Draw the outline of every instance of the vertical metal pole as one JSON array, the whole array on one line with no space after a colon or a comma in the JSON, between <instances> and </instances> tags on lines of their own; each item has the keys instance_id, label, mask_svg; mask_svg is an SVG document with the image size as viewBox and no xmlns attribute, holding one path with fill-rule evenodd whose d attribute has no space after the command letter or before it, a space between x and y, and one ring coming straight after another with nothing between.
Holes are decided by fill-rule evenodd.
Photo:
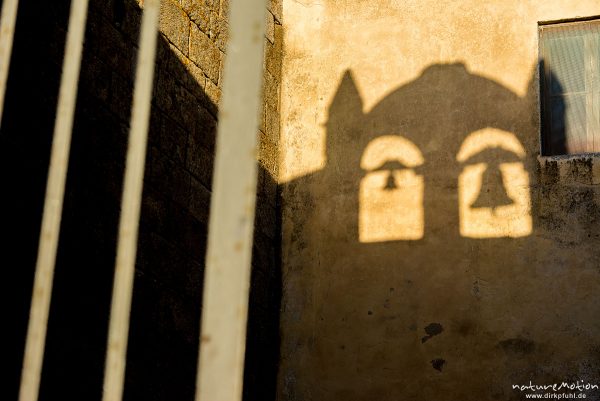
<instances>
[{"instance_id":1,"label":"vertical metal pole","mask_svg":"<svg viewBox=\"0 0 600 401\"><path fill-rule=\"evenodd\" d=\"M241 401L242 390L251 256L256 190L258 118L259 114L266 4L264 0L230 0L230 32L225 61L223 95L220 111L207 250L199 363L196 396L196 401Z\"/></svg>"},{"instance_id":2,"label":"vertical metal pole","mask_svg":"<svg viewBox=\"0 0 600 401\"><path fill-rule=\"evenodd\" d=\"M131 121L123 191L116 262L106 363L105 368L103 401L120 401L122 398L133 286L140 212L149 122L151 106L160 4L160 0L145 0L144 5L134 91Z\"/></svg>"},{"instance_id":3,"label":"vertical metal pole","mask_svg":"<svg viewBox=\"0 0 600 401\"><path fill-rule=\"evenodd\" d=\"M18 5L18 0L4 0L0 20L0 124L1 124L3 112L4 100L12 50Z\"/></svg>"},{"instance_id":4,"label":"vertical metal pole","mask_svg":"<svg viewBox=\"0 0 600 401\"><path fill-rule=\"evenodd\" d=\"M63 66L54 131L39 244L26 343L19 398L20 401L36 401L38 397L40 379L44 350L58 241L68 163L80 68L88 5L88 0L73 0L71 4L70 15Z\"/></svg>"}]
</instances>

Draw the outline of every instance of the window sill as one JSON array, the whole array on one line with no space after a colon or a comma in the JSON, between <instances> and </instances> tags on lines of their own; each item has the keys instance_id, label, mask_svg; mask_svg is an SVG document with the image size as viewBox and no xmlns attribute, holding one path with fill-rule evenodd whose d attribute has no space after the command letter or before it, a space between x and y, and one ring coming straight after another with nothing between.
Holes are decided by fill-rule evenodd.
<instances>
[{"instance_id":1,"label":"window sill","mask_svg":"<svg viewBox=\"0 0 600 401\"><path fill-rule=\"evenodd\" d=\"M542 182L550 182L574 185L600 185L600 153L587 153L583 154L546 156L537 156L540 175Z\"/></svg>"}]
</instances>

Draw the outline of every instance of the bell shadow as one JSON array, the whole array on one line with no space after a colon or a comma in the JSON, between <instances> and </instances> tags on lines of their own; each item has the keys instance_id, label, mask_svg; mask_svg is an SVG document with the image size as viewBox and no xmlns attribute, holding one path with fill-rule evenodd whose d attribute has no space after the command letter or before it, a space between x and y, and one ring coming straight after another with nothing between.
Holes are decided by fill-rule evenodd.
<instances>
[{"instance_id":1,"label":"bell shadow","mask_svg":"<svg viewBox=\"0 0 600 401\"><path fill-rule=\"evenodd\" d=\"M539 196L537 182L538 171L531 133L539 132L536 111L537 94L535 70L523 97L491 79L469 72L463 64L429 65L418 78L394 90L367 112L351 72L345 72L330 106L326 130L326 164L322 170L284 184L284 239L283 262L286 267L283 324L283 352L295 350L282 360L282 392L299 397L309 393L315 400L484 399L502 391L507 400L510 396L506 381L518 367L521 379L535 371L534 353L523 353L519 361L509 360L501 345L507 326L526 332L530 304L521 314L523 288L535 278L534 260ZM395 238L363 242L361 235L361 185L372 173L388 172L378 177L380 197L404 188L393 173L410 170L424 182L422 234L409 239ZM494 217L520 201L510 186L505 165L516 167L523 201L519 210L525 228L515 235L466 235L461 231L460 178L469 165L482 166L480 193L465 205ZM379 167L367 170L360 167L369 144L385 136L400 136L418 147L425 162L408 170L405 163L383 158ZM469 143L486 145L459 162L458 158L474 132L481 135ZM434 340L420 342L430 325L444 327ZM380 220L382 226L392 225L401 209ZM381 154L393 153L381 146ZM517 323L509 322L512 313Z\"/></svg>"},{"instance_id":2,"label":"bell shadow","mask_svg":"<svg viewBox=\"0 0 600 401\"><path fill-rule=\"evenodd\" d=\"M476 200L469 205L473 208L491 208L493 214L498 207L511 205L515 202L506 191L506 180L500 170L500 161L507 162L520 163L521 161L514 153L503 150L499 148L492 148L481 152L467 162L474 163L486 163L485 169L481 177L482 185ZM490 193L490 186L499 189L496 197Z\"/></svg>"}]
</instances>

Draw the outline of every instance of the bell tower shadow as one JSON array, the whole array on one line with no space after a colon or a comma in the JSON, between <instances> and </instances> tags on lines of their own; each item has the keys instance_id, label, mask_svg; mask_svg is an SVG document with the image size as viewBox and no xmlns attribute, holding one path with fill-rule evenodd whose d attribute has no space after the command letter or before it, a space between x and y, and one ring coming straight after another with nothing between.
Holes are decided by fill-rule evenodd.
<instances>
[{"instance_id":1,"label":"bell tower shadow","mask_svg":"<svg viewBox=\"0 0 600 401\"><path fill-rule=\"evenodd\" d=\"M314 400L400 399L446 399L449 393L456 399L485 399L490 397L490 377L507 378L517 362L537 366L531 354L516 362L503 360L502 341L512 344L514 339L504 339L507 328L521 330L535 311L514 309L523 284L535 280L529 251L536 243L537 186L536 178L538 118L535 112L537 99L536 75L533 71L524 97L495 81L469 71L463 63L429 65L419 77L392 91L368 111L365 107L351 71L345 71L329 108L326 126L326 164L322 170L286 183L283 188L284 210L284 280L283 353L292 350L303 358L283 360L281 371L318 372L318 376L304 373L293 383L295 393L307 388ZM435 340L421 341L429 326L438 328ZM494 284L494 298L486 287L491 279ZM469 377L463 388L457 389L456 382ZM365 211L374 213L375 218L364 218ZM421 389L429 388L426 398ZM522 370L524 376L535 372ZM377 231L365 233L365 227Z\"/></svg>"},{"instance_id":2,"label":"bell tower shadow","mask_svg":"<svg viewBox=\"0 0 600 401\"><path fill-rule=\"evenodd\" d=\"M431 65L415 80L399 88L387 96L368 112L363 112L362 101L350 71L345 73L330 107L327 125L327 165L320 174L324 180L322 188L335 188L335 192L347 191L348 199L341 201L338 195L335 214L343 214L345 231L358 232L357 222L347 217L360 215L358 200L349 194L358 192L359 182L370 172L360 169L360 160L369 143L379 137L386 135L399 136L408 140L422 152L425 162L414 169L415 174L421 175L425 179L424 208L424 239L442 240L460 235L457 179L463 167L456 157L464 141L471 133L488 128L494 128L513 134L521 144L532 130L533 118L524 114L535 97L531 82L528 94L522 98L502 85L484 77L470 73L463 64ZM487 165L480 201L472 206L494 208L513 203L502 186L506 183L498 167L502 163L525 161L498 147L492 147L477 156L476 161ZM390 172L403 170L396 160L383 160L379 168ZM490 194L486 185L501 186ZM529 166L525 169L529 175L533 169Z\"/></svg>"}]
</instances>

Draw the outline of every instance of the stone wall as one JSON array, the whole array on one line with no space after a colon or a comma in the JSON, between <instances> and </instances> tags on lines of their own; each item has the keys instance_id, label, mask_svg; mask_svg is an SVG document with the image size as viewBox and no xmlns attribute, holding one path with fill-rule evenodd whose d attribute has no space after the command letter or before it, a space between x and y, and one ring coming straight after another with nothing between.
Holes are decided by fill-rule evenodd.
<instances>
[{"instance_id":1,"label":"stone wall","mask_svg":"<svg viewBox=\"0 0 600 401\"><path fill-rule=\"evenodd\" d=\"M330 400L522 400L525 396L511 387L515 384L546 384L582 381L597 384L600 355L599 295L600 275L600 159L597 154L560 158L540 158L538 51L538 22L600 15L598 1L450 1L428 0L408 1L285 0L283 9L286 23L282 86L281 177L282 193L282 341L278 399L287 401ZM588 393L588 399L598 399L598 391Z\"/></svg>"},{"instance_id":2,"label":"stone wall","mask_svg":"<svg viewBox=\"0 0 600 401\"><path fill-rule=\"evenodd\" d=\"M212 168L223 65L226 50L228 1L224 0L163 0L161 4L160 29L139 239L126 376L125 400L193 400L201 308L203 267L211 191ZM116 238L130 113L142 0L91 0L85 42L48 334L40 399L100 399L116 245ZM69 8L69 2L21 3L4 116L0 133L1 165L5 191L2 201L3 233L11 241L4 254L9 268L3 311L11 324L3 364L9 372L8 398L16 398L27 320L49 153ZM282 46L281 1L269 2L267 20L264 103L259 134L261 146L246 371L245 400L274 398L278 344L279 278L279 208L277 183L277 148L279 132L279 90Z\"/></svg>"}]
</instances>

